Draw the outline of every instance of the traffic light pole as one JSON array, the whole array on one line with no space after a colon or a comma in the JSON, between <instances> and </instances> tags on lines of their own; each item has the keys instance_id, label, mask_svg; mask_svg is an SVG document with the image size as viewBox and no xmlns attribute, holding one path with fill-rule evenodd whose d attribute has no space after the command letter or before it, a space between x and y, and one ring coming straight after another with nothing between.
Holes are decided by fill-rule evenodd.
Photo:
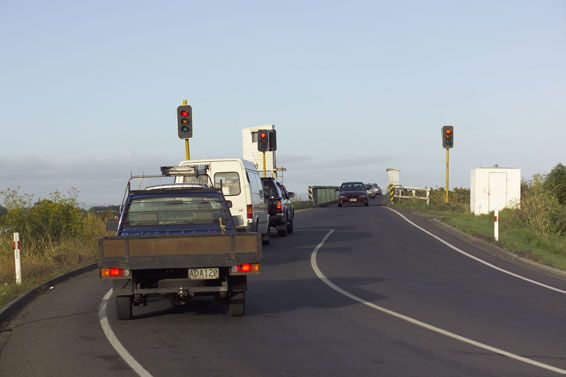
<instances>
[{"instance_id":1,"label":"traffic light pole","mask_svg":"<svg viewBox=\"0 0 566 377\"><path fill-rule=\"evenodd\" d=\"M265 179L266 177L266 152L263 152L263 175Z\"/></svg>"},{"instance_id":2,"label":"traffic light pole","mask_svg":"<svg viewBox=\"0 0 566 377\"><path fill-rule=\"evenodd\" d=\"M449 198L449 148L446 148L446 196L445 203L448 204Z\"/></svg>"},{"instance_id":3,"label":"traffic light pole","mask_svg":"<svg viewBox=\"0 0 566 377\"><path fill-rule=\"evenodd\" d=\"M189 143L189 139L185 139L186 158L186 160L190 160Z\"/></svg>"}]
</instances>

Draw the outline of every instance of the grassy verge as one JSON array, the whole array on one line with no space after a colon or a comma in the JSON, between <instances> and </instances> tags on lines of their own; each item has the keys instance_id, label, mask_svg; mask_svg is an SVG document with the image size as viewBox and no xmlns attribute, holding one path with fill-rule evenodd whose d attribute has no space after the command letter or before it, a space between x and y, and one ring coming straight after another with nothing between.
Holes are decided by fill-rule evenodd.
<instances>
[{"instance_id":1,"label":"grassy verge","mask_svg":"<svg viewBox=\"0 0 566 377\"><path fill-rule=\"evenodd\" d=\"M516 216L513 210L504 210L499 213L499 242L495 242L493 236L493 214L476 216L458 205L447 206L438 204L427 206L421 202L414 203L410 200L405 200L395 205L396 207L407 208L419 213L431 216L463 232L503 248L520 256L554 268L566 271L566 236L559 233L540 233L513 220Z\"/></svg>"},{"instance_id":2,"label":"grassy verge","mask_svg":"<svg viewBox=\"0 0 566 377\"><path fill-rule=\"evenodd\" d=\"M5 247L0 256L0 307L2 307L20 295L34 288L44 282L54 277L76 269L96 262L98 254L96 239L85 241L69 240L57 244L48 252L39 255L32 252L26 252L23 248L21 254L22 284L18 286L15 282L15 267L13 250L6 252ZM8 237L2 237L2 244L11 243Z\"/></svg>"}]
</instances>

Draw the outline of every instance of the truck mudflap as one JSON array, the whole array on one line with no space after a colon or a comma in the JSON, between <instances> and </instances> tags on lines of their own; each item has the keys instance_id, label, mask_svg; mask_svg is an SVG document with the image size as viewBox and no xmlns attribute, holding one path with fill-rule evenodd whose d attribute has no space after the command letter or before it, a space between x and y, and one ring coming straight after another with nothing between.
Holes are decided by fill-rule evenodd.
<instances>
[{"instance_id":1,"label":"truck mudflap","mask_svg":"<svg viewBox=\"0 0 566 377\"><path fill-rule=\"evenodd\" d=\"M262 262L262 248L261 235L256 233L236 233L227 234L205 234L109 237L99 239L100 260L99 267L117 267L130 270L199 267L231 267L243 264Z\"/></svg>"}]
</instances>

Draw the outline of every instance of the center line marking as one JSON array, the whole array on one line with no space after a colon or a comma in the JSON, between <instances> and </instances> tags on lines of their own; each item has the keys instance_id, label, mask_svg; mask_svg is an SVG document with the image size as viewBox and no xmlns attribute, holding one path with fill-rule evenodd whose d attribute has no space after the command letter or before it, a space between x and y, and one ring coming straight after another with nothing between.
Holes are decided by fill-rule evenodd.
<instances>
[{"instance_id":1,"label":"center line marking","mask_svg":"<svg viewBox=\"0 0 566 377\"><path fill-rule=\"evenodd\" d=\"M319 251L324 245L329 237L336 231L332 228L324 237L320 243L316 246L311 255L311 266L317 277L333 290L351 299L369 307L394 317L426 329L451 338L461 342L466 343L485 350L528 364L557 373L566 375L566 370L559 368L517 355L476 341L442 329L413 318L390 310L367 301L344 290L333 283L325 276L319 268L317 262L317 256Z\"/></svg>"}]
</instances>

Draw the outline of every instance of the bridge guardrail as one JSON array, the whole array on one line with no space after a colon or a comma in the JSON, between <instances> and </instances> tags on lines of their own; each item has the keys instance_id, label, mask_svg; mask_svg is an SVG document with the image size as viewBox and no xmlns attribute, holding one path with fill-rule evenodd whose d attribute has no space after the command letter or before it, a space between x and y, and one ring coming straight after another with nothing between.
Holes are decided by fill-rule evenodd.
<instances>
[{"instance_id":1,"label":"bridge guardrail","mask_svg":"<svg viewBox=\"0 0 566 377\"><path fill-rule=\"evenodd\" d=\"M337 189L340 187L332 186L308 186L309 199L315 207L336 203L338 202L338 193Z\"/></svg>"},{"instance_id":2,"label":"bridge guardrail","mask_svg":"<svg viewBox=\"0 0 566 377\"><path fill-rule=\"evenodd\" d=\"M431 188L406 187L401 185L390 185L388 188L388 194L390 203L393 204L395 198L402 199L413 199L426 200L426 204L429 205L430 201L430 194Z\"/></svg>"}]
</instances>

